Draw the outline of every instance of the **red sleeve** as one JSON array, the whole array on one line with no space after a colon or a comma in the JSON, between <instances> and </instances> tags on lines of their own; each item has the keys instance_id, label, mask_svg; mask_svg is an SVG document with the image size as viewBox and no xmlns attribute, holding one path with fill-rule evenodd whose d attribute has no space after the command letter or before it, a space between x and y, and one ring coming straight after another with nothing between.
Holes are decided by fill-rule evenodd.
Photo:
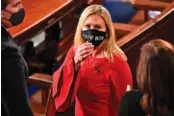
<instances>
[{"instance_id":1,"label":"red sleeve","mask_svg":"<svg viewBox=\"0 0 174 116\"><path fill-rule=\"evenodd\" d=\"M71 104L70 105L71 96L69 96L69 93L72 93L72 85L74 78L75 80L74 75L74 58L73 60L74 54L74 48L72 47L68 52L63 64L62 65L53 75L53 92L52 94L54 98L56 110L60 111L61 112L65 111Z\"/></svg>"},{"instance_id":2,"label":"red sleeve","mask_svg":"<svg viewBox=\"0 0 174 116\"><path fill-rule=\"evenodd\" d=\"M128 85L129 85L131 90L132 88L132 75L129 67L126 61L125 61L121 59L116 59L113 64L114 66L113 65L114 70L110 72L110 77L112 90L114 103L113 106L114 104L115 108L114 106L115 110L118 110L118 107L121 99L125 92L126 92L127 86Z\"/></svg>"}]
</instances>

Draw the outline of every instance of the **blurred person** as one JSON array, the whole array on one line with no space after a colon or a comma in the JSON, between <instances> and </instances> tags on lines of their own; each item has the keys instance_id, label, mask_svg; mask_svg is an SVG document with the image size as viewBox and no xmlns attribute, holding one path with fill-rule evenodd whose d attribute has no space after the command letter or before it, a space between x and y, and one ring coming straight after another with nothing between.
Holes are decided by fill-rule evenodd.
<instances>
[{"instance_id":1,"label":"blurred person","mask_svg":"<svg viewBox=\"0 0 174 116\"><path fill-rule=\"evenodd\" d=\"M137 82L140 89L140 91L130 91L125 94L121 101L120 107L119 110L119 116L132 116L136 114L138 116L174 116L174 85L174 46L166 41L160 39L156 39L144 44L141 50L140 58L137 70Z\"/></svg>"},{"instance_id":2,"label":"blurred person","mask_svg":"<svg viewBox=\"0 0 174 116\"><path fill-rule=\"evenodd\" d=\"M32 112L29 104L29 100L27 90L27 82L26 82L28 75L28 69L24 59L20 50L18 46L14 41L7 30L9 27L16 26L22 22L25 16L25 11L21 3L21 0L1 0L1 51L1 108L2 116L32 116Z\"/></svg>"}]
</instances>

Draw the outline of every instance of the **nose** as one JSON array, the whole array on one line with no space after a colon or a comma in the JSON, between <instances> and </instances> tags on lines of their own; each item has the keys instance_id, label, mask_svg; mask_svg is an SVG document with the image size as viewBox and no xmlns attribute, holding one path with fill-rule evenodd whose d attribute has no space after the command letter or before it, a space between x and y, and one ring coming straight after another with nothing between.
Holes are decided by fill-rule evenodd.
<instances>
[{"instance_id":1,"label":"nose","mask_svg":"<svg viewBox=\"0 0 174 116\"><path fill-rule=\"evenodd\" d=\"M95 29L95 27L94 26L90 26L90 29Z\"/></svg>"},{"instance_id":2,"label":"nose","mask_svg":"<svg viewBox=\"0 0 174 116\"><path fill-rule=\"evenodd\" d=\"M22 9L23 8L24 8L21 2L18 6L18 10Z\"/></svg>"}]
</instances>

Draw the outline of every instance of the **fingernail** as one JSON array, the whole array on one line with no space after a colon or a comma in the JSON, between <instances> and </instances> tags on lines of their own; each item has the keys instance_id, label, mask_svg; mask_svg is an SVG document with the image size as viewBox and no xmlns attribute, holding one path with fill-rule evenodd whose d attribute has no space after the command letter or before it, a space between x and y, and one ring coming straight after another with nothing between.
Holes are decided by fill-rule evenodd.
<instances>
[{"instance_id":1,"label":"fingernail","mask_svg":"<svg viewBox=\"0 0 174 116\"><path fill-rule=\"evenodd\" d=\"M127 85L126 91L130 91L131 88L130 85Z\"/></svg>"}]
</instances>

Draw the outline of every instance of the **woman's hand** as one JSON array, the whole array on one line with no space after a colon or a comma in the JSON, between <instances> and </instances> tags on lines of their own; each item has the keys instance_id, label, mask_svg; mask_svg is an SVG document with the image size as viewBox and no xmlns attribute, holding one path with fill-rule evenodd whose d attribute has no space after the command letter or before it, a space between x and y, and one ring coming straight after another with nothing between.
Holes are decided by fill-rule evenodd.
<instances>
[{"instance_id":1,"label":"woman's hand","mask_svg":"<svg viewBox=\"0 0 174 116\"><path fill-rule=\"evenodd\" d=\"M91 55L94 47L92 44L92 43L87 42L85 43L84 43L80 45L76 48L75 53L74 59L75 63L76 64L80 62L85 58L90 55Z\"/></svg>"}]
</instances>

